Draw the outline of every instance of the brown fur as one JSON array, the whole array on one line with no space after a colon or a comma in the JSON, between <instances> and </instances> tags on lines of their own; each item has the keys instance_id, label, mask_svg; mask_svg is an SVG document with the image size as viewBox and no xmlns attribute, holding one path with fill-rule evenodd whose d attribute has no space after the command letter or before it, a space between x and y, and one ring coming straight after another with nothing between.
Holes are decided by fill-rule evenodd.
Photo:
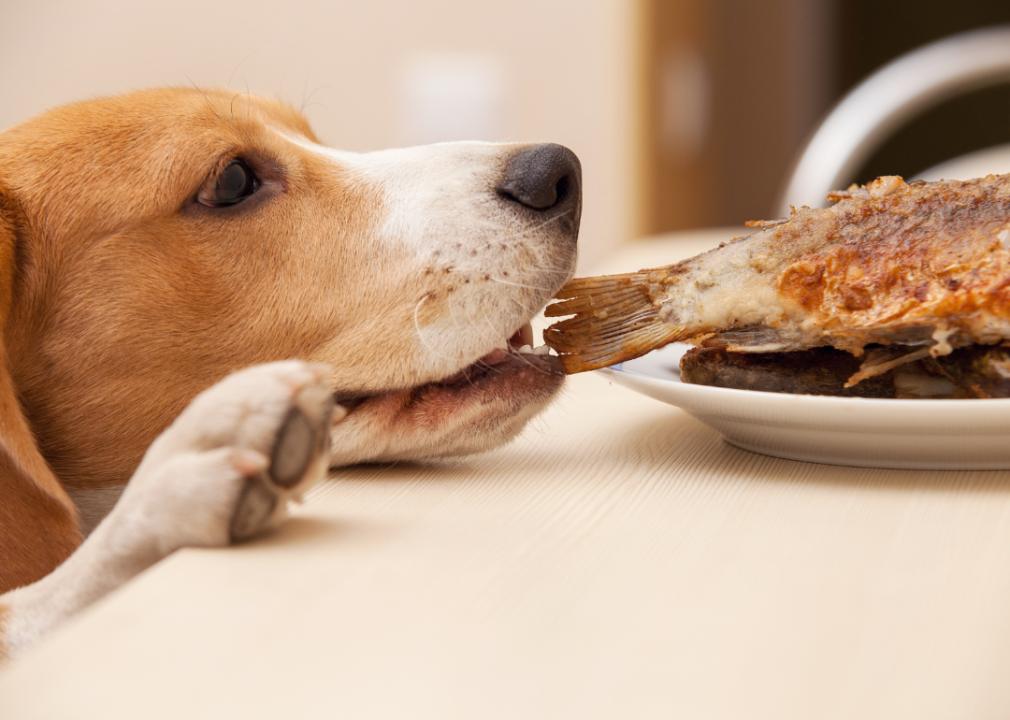
<instances>
[{"instance_id":1,"label":"brown fur","mask_svg":"<svg viewBox=\"0 0 1010 720\"><path fill-rule=\"evenodd\" d=\"M23 412L9 371L5 331L4 344L0 344L0 431L0 581L0 591L33 582L52 570L70 554L80 541L74 506L38 451ZM23 219L17 205L9 194L0 189L0 327L7 328L11 305L17 240L22 230Z\"/></svg>"},{"instance_id":2,"label":"brown fur","mask_svg":"<svg viewBox=\"0 0 1010 720\"><path fill-rule=\"evenodd\" d=\"M5 275L0 310L4 310L7 370L0 375L0 412L5 421L4 450L24 472L4 474L4 522L0 524L0 592L44 576L79 543L73 505L55 477L71 488L122 485L128 480L146 449L198 392L242 366L287 357L310 357L330 335L303 327L297 334L278 332L286 316L313 317L276 289L286 271L307 258L280 258L267 237L262 246L238 251L235 245L262 234L242 231L242 222L230 224L226 235L201 216L202 205L187 214L175 210L209 178L208 160L245 151L269 159L285 152L268 144L260 128L264 114L278 125L314 138L301 116L280 103L258 102L255 117L245 121L241 111L224 124L219 114L230 110L222 97L213 102L193 93L162 91L147 94L142 104L128 97L62 107L0 136L0 188L15 188L24 216L16 217L10 191L4 192L0 269ZM250 319L245 297L262 297L261 313ZM96 172L77 174L67 169L93 166L97 158L107 165ZM358 201L350 192L341 201L350 219ZM241 263L225 280L218 268ZM28 416L24 420L13 388L17 388ZM95 137L108 138L97 157ZM305 177L287 176L283 183L304 183ZM286 225L284 216L273 218L278 227ZM260 171L269 176L267 160Z\"/></svg>"},{"instance_id":3,"label":"brown fur","mask_svg":"<svg viewBox=\"0 0 1010 720\"><path fill-rule=\"evenodd\" d=\"M477 206L494 230L466 230L446 254L418 250L376 235L386 212L383 186L350 166L345 171L313 149L316 140L304 117L281 103L222 92L166 89L64 106L0 134L0 421L0 592L46 575L80 543L75 507L66 491L125 485L147 448L199 392L243 366L289 358L331 363L338 394L377 394L339 429L363 448L347 460L410 457L487 448L511 437L560 386L560 379L515 362L497 385L473 383L466 403L456 389L411 390L449 375L489 353L496 338L508 338L572 272L578 211L555 234L559 242L532 241L529 229L544 222L497 206L492 188ZM213 210L193 201L225 163L241 155L264 183L259 192L238 207ZM456 319L464 297L484 315L475 337L443 360L422 362L422 331ZM460 431L446 420L455 414L484 434L480 442L459 446ZM505 292L487 267L528 268ZM491 179L507 159L480 148L481 171ZM435 438L420 450L402 450L417 438Z\"/></svg>"}]
</instances>

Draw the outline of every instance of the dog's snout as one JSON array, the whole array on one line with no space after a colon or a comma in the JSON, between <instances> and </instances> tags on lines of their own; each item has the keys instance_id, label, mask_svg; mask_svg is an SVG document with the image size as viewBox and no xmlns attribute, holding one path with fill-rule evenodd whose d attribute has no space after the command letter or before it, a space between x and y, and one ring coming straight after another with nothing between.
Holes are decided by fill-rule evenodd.
<instances>
[{"instance_id":1,"label":"dog's snout","mask_svg":"<svg viewBox=\"0 0 1010 720\"><path fill-rule=\"evenodd\" d=\"M556 144L539 144L524 148L515 153L508 161L503 180L497 191L503 196L535 210L561 209L581 206L581 165L576 155L566 147Z\"/></svg>"}]
</instances>

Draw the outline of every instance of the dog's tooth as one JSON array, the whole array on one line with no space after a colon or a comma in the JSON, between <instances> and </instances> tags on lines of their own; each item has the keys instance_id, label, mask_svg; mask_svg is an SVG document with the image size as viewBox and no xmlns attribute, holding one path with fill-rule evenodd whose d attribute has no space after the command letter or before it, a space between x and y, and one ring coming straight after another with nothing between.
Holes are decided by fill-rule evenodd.
<instances>
[{"instance_id":1,"label":"dog's tooth","mask_svg":"<svg viewBox=\"0 0 1010 720\"><path fill-rule=\"evenodd\" d=\"M519 332L521 333L522 343L531 347L534 342L534 335L531 323L527 322L522 327Z\"/></svg>"},{"instance_id":2,"label":"dog's tooth","mask_svg":"<svg viewBox=\"0 0 1010 720\"><path fill-rule=\"evenodd\" d=\"M532 353L534 355L541 356L545 356L550 354L550 347L545 344L540 346L533 348Z\"/></svg>"},{"instance_id":3,"label":"dog's tooth","mask_svg":"<svg viewBox=\"0 0 1010 720\"><path fill-rule=\"evenodd\" d=\"M518 353L523 354L534 354L533 348L529 345L523 345L518 348Z\"/></svg>"}]
</instances>

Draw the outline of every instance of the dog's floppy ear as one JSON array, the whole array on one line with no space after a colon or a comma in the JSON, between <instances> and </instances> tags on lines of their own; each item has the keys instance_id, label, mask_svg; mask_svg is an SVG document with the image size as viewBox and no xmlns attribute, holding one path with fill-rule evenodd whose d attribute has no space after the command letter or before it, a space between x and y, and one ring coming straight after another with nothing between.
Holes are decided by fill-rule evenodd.
<instances>
[{"instance_id":1,"label":"dog's floppy ear","mask_svg":"<svg viewBox=\"0 0 1010 720\"><path fill-rule=\"evenodd\" d=\"M22 408L11 376L5 339L9 331L7 323L12 305L19 243L25 240L26 232L24 215L13 195L0 184L0 592L37 580L52 570L69 555L80 541L75 506L40 453Z\"/></svg>"}]
</instances>

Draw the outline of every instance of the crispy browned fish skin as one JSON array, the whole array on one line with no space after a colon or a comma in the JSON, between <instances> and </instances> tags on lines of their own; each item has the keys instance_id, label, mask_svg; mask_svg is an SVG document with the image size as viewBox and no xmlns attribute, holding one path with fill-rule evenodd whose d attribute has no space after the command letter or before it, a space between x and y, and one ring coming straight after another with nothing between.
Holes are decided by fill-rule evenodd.
<instances>
[{"instance_id":1,"label":"crispy browned fish skin","mask_svg":"<svg viewBox=\"0 0 1010 720\"><path fill-rule=\"evenodd\" d=\"M828 209L801 209L783 222L673 266L629 274L572 280L557 295L563 301L547 306L547 317L575 315L548 328L544 340L559 353L567 373L581 372L628 360L673 341L714 343L738 352L790 351L830 345L859 356L867 343L931 346L933 356L970 343L995 344L1010 337L1010 174L969 181L906 184L897 177L881 178L868 186L833 195L840 202Z\"/></svg>"}]
</instances>

